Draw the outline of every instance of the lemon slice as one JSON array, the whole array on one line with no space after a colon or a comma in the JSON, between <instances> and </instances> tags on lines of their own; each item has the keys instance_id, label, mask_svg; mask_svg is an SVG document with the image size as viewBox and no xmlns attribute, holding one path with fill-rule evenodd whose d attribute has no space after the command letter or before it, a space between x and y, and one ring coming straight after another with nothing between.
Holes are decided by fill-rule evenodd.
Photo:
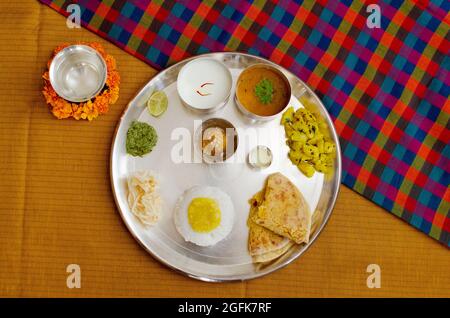
<instances>
[{"instance_id":1,"label":"lemon slice","mask_svg":"<svg viewBox=\"0 0 450 318\"><path fill-rule=\"evenodd\" d=\"M161 116L167 109L168 105L168 99L166 94L162 91L155 91L150 97L148 101L147 102L147 108L149 112L152 116L157 117Z\"/></svg>"}]
</instances>

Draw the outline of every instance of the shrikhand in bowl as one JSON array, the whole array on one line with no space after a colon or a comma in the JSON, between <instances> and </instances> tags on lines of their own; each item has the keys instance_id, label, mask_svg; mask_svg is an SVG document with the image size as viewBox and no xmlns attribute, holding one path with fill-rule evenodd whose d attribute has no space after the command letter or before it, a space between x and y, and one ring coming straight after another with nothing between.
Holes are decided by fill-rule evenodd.
<instances>
[{"instance_id":1,"label":"shrikhand in bowl","mask_svg":"<svg viewBox=\"0 0 450 318\"><path fill-rule=\"evenodd\" d=\"M217 60L210 58L198 58L186 64L179 72L177 80L177 90L183 104L192 110L204 113L211 113L226 105L230 95L232 86L232 77L230 72L224 64Z\"/></svg>"}]
</instances>

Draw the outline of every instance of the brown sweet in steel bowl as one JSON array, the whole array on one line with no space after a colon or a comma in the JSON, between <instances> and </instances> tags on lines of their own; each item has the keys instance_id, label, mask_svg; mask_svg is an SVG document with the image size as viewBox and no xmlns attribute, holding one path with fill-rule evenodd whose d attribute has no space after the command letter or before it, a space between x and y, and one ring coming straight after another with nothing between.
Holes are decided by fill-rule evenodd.
<instances>
[{"instance_id":1,"label":"brown sweet in steel bowl","mask_svg":"<svg viewBox=\"0 0 450 318\"><path fill-rule=\"evenodd\" d=\"M237 81L236 96L239 107L245 109L244 113L248 112L255 115L263 117L270 117L279 114L288 105L291 94L291 90L289 82L282 72L270 65L258 64L249 67L242 72ZM267 92L266 97L261 94ZM263 88L258 91L258 86ZM263 90L269 86L268 90Z\"/></svg>"},{"instance_id":2,"label":"brown sweet in steel bowl","mask_svg":"<svg viewBox=\"0 0 450 318\"><path fill-rule=\"evenodd\" d=\"M236 152L238 144L238 134L236 128L227 120L220 118L210 118L202 123L201 127L196 131L196 137L201 153L203 160L208 163L217 163L226 161L228 159Z\"/></svg>"}]
</instances>

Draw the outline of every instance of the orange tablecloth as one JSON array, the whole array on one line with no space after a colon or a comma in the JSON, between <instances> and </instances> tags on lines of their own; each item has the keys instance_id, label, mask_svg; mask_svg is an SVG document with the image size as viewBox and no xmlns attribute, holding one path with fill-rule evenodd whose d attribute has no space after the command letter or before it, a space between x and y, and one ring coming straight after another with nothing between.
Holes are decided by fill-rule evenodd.
<instances>
[{"instance_id":1,"label":"orange tablecloth","mask_svg":"<svg viewBox=\"0 0 450 318\"><path fill-rule=\"evenodd\" d=\"M1 98L0 135L0 296L79 296L240 297L376 296L450 296L450 254L448 249L343 186L333 215L320 237L302 257L287 267L266 277L243 283L211 284L195 281L177 274L158 263L139 246L127 231L115 207L109 183L109 155L111 140L116 123L127 102L156 72L150 67L84 29L68 29L62 16L35 1L19 2L1 1L0 6L0 94ZM92 122L65 120L58 121L49 113L40 91L42 86L41 75L53 48L63 42L81 41L99 41L117 60L122 79L120 98L108 114ZM66 266L73 263L81 265L81 289L66 288ZM381 289L368 289L366 267L373 263L381 265Z\"/></svg>"}]
</instances>

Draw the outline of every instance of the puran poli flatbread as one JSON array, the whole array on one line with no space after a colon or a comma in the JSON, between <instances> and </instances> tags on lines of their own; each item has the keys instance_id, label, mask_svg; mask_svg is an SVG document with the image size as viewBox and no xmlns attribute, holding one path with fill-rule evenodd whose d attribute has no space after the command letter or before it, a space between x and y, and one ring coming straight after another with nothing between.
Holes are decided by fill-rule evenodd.
<instances>
[{"instance_id":1,"label":"puran poli flatbread","mask_svg":"<svg viewBox=\"0 0 450 318\"><path fill-rule=\"evenodd\" d=\"M280 173L274 173L268 177L265 188L263 201L259 206L256 212L252 215L250 219L257 224L262 226L280 235L293 241L298 244L304 243L308 244L311 226L311 215L309 207L302 195L295 185L286 177Z\"/></svg>"},{"instance_id":2,"label":"puran poli flatbread","mask_svg":"<svg viewBox=\"0 0 450 318\"><path fill-rule=\"evenodd\" d=\"M259 192L249 201L250 205L250 211L249 218L247 223L249 228L249 236L248 247L250 255L253 257L254 262L266 262L274 259L285 253L292 245L293 243L288 239L278 235L267 229L255 223L251 220L252 216L257 212L259 204L262 202L263 196L263 191Z\"/></svg>"},{"instance_id":3,"label":"puran poli flatbread","mask_svg":"<svg viewBox=\"0 0 450 318\"><path fill-rule=\"evenodd\" d=\"M292 241L288 240L286 245L276 250L270 251L266 253L260 255L256 255L252 256L254 264L255 263L265 263L273 260L278 258L286 253L294 244Z\"/></svg>"}]
</instances>

